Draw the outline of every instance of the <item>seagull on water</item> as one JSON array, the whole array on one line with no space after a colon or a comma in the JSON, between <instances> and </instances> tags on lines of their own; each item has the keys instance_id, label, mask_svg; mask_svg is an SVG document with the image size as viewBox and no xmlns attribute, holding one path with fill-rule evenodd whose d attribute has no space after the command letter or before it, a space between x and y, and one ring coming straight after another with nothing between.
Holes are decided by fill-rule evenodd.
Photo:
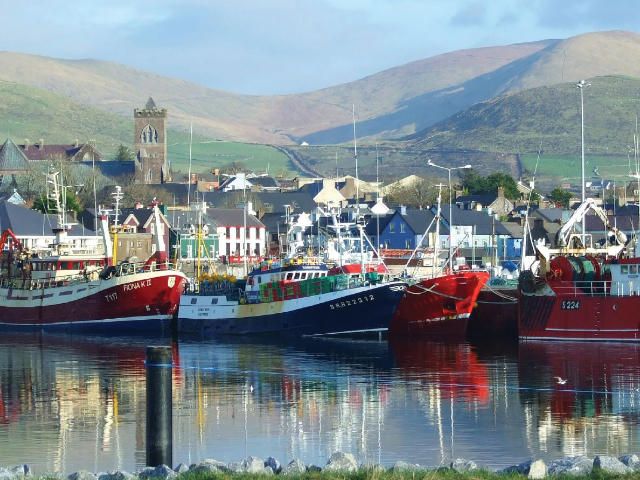
<instances>
[{"instance_id":1,"label":"seagull on water","mask_svg":"<svg viewBox=\"0 0 640 480\"><path fill-rule=\"evenodd\" d=\"M557 384L562 385L566 384L567 383L567 379L564 379L559 376L555 376L554 378L556 379Z\"/></svg>"}]
</instances>

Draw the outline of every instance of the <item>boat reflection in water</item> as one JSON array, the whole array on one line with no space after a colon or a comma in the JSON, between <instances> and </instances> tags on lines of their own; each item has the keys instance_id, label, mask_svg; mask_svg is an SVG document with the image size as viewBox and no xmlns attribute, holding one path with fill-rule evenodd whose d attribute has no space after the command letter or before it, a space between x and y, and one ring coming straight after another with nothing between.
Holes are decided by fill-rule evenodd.
<instances>
[{"instance_id":1,"label":"boat reflection in water","mask_svg":"<svg viewBox=\"0 0 640 480\"><path fill-rule=\"evenodd\" d=\"M147 339L142 344L139 338L115 338L72 336L54 334L26 333L5 335L0 340L0 465L27 463L37 472L66 471L80 468L103 471L125 464L132 464L141 458L138 452L144 451L145 345L155 341ZM136 439L133 444L120 443L122 436Z\"/></svg>"},{"instance_id":2,"label":"boat reflection in water","mask_svg":"<svg viewBox=\"0 0 640 480\"><path fill-rule=\"evenodd\" d=\"M229 463L251 455L274 456L284 462L296 457L321 466L334 450L351 451L359 461L391 465L400 460L437 467L461 456L496 469L537 455L547 460L569 454L626 453L640 450L636 406L640 398L635 390L640 384L640 347L623 345L520 344L507 348L451 343L320 338L275 342L259 339L198 339L183 339L173 345L174 461L189 463L212 457ZM44 334L0 338L0 465L28 463L37 474L54 471L68 473L82 469L101 471L120 469L135 471L145 464L145 346L164 343L164 339L98 338ZM567 385L558 386L553 377L567 378Z\"/></svg>"},{"instance_id":3,"label":"boat reflection in water","mask_svg":"<svg viewBox=\"0 0 640 480\"><path fill-rule=\"evenodd\" d=\"M522 342L519 347L519 375L522 382L539 387L523 390L520 395L526 419L526 432L542 454L559 446L563 455L591 454L595 452L614 455L638 451L638 409L640 398L640 345L619 343L563 342Z\"/></svg>"}]
</instances>

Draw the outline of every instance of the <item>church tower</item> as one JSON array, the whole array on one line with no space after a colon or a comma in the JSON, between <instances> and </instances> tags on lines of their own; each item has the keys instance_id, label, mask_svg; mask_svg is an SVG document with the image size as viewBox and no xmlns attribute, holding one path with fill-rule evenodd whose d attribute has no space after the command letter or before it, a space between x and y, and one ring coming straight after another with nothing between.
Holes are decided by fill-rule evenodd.
<instances>
[{"instance_id":1,"label":"church tower","mask_svg":"<svg viewBox=\"0 0 640 480\"><path fill-rule=\"evenodd\" d=\"M170 180L167 156L166 129L167 110L158 108L150 96L143 109L134 109L134 149L136 156L136 169L135 173L136 181L140 183L151 184L165 183Z\"/></svg>"}]
</instances>

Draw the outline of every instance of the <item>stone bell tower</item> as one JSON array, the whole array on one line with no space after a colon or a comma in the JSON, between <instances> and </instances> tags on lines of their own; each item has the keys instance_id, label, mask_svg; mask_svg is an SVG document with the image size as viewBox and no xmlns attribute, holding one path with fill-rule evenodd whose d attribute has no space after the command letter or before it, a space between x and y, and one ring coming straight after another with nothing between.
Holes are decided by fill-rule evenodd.
<instances>
[{"instance_id":1,"label":"stone bell tower","mask_svg":"<svg viewBox=\"0 0 640 480\"><path fill-rule=\"evenodd\" d=\"M134 150L136 157L136 164L135 177L137 182L148 184L164 183L170 180L170 176L167 158L166 128L167 110L158 108L150 96L143 109L134 109Z\"/></svg>"}]
</instances>

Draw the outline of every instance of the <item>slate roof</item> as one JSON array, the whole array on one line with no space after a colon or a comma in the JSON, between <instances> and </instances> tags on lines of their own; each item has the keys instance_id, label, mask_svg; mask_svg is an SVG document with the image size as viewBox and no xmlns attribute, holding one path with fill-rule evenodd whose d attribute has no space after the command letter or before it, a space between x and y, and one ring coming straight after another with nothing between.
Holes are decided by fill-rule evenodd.
<instances>
[{"instance_id":1,"label":"slate roof","mask_svg":"<svg viewBox=\"0 0 640 480\"><path fill-rule=\"evenodd\" d=\"M406 222L415 233L417 235L423 234L436 215L430 210L408 209L406 211L406 215L402 215ZM435 229L435 224L431 227Z\"/></svg>"},{"instance_id":2,"label":"slate roof","mask_svg":"<svg viewBox=\"0 0 640 480\"><path fill-rule=\"evenodd\" d=\"M558 222L562 221L563 215L564 210L560 208L539 208L534 210L531 215L538 216L549 222Z\"/></svg>"},{"instance_id":3,"label":"slate roof","mask_svg":"<svg viewBox=\"0 0 640 480\"><path fill-rule=\"evenodd\" d=\"M286 233L287 229L284 216L279 213L266 213L260 220L265 226L267 230L271 233L277 233L279 228L280 233Z\"/></svg>"},{"instance_id":4,"label":"slate roof","mask_svg":"<svg viewBox=\"0 0 640 480\"><path fill-rule=\"evenodd\" d=\"M270 213L274 213L285 214L285 209L284 205L292 205L295 212L303 211L308 213L314 210L317 206L313 199L309 194L302 192L247 192L247 199L254 198L264 205L269 204L272 209ZM212 192L202 192L201 196L209 205L213 205L214 207L223 206L229 203L228 199L241 198L241 192L238 198L238 192L229 192L216 191Z\"/></svg>"},{"instance_id":5,"label":"slate roof","mask_svg":"<svg viewBox=\"0 0 640 480\"><path fill-rule=\"evenodd\" d=\"M278 188L279 186L278 182L272 177L268 176L260 176L256 177L250 178L249 179L253 185L259 185L264 188Z\"/></svg>"},{"instance_id":6,"label":"slate roof","mask_svg":"<svg viewBox=\"0 0 640 480\"><path fill-rule=\"evenodd\" d=\"M606 215L610 224L615 226L625 232L631 232L638 229L638 219L637 210L635 215ZM597 215L587 215L585 218L585 227L587 232L603 232L605 229L602 221Z\"/></svg>"},{"instance_id":7,"label":"slate roof","mask_svg":"<svg viewBox=\"0 0 640 480\"><path fill-rule=\"evenodd\" d=\"M137 228L143 228L150 221L154 214L153 208L120 208L119 222L124 222L128 217L132 215L138 223ZM167 223L169 223L167 218L160 212L161 219L164 218Z\"/></svg>"},{"instance_id":8,"label":"slate roof","mask_svg":"<svg viewBox=\"0 0 640 480\"><path fill-rule=\"evenodd\" d=\"M383 216L379 216L379 221L375 215L370 217L364 229L365 233L369 236L374 236L384 231L389 223L394 217L398 212L391 211L389 214Z\"/></svg>"},{"instance_id":9,"label":"slate roof","mask_svg":"<svg viewBox=\"0 0 640 480\"><path fill-rule=\"evenodd\" d=\"M7 139L4 144L0 148L0 174L5 173L22 172L28 170L29 166L28 159L21 150L11 139Z\"/></svg>"},{"instance_id":10,"label":"slate roof","mask_svg":"<svg viewBox=\"0 0 640 480\"><path fill-rule=\"evenodd\" d=\"M113 160L111 161L105 161L95 162L95 167L104 175L110 177L118 177L131 175L135 175L135 161L119 161ZM94 162L81 162L85 165L87 165L91 168Z\"/></svg>"},{"instance_id":11,"label":"slate roof","mask_svg":"<svg viewBox=\"0 0 640 480\"><path fill-rule=\"evenodd\" d=\"M53 230L57 225L57 215L45 215L35 210L30 209L23 206L15 205L6 201L0 201L0 232L10 228L17 236L54 236ZM94 235L94 231L81 225L74 225L69 232L69 236L90 236Z\"/></svg>"},{"instance_id":12,"label":"slate roof","mask_svg":"<svg viewBox=\"0 0 640 480\"><path fill-rule=\"evenodd\" d=\"M22 144L19 147L23 153L28 159L33 161L38 160L43 160L60 157L61 158L72 158L84 145L81 144L77 146L73 145L51 145L45 144L41 147L37 145L29 145L28 147Z\"/></svg>"},{"instance_id":13,"label":"slate roof","mask_svg":"<svg viewBox=\"0 0 640 480\"><path fill-rule=\"evenodd\" d=\"M497 235L510 235L509 231L505 228L499 220L494 220L494 217L489 215L485 212L481 212L473 210L465 210L453 205L452 211L453 213L453 225L470 226L476 225L476 235L491 235L494 233ZM446 223L449 224L449 205L441 205L441 214Z\"/></svg>"},{"instance_id":14,"label":"slate roof","mask_svg":"<svg viewBox=\"0 0 640 480\"><path fill-rule=\"evenodd\" d=\"M456 197L455 202L458 203L467 203L474 202L479 203L484 206L487 206L494 202L498 196L495 194L471 194L469 195L465 195Z\"/></svg>"},{"instance_id":15,"label":"slate roof","mask_svg":"<svg viewBox=\"0 0 640 480\"><path fill-rule=\"evenodd\" d=\"M200 220L203 225L207 225L211 229L217 228L218 224L209 214L205 213L201 214L200 212L193 210L173 210L167 213L166 217L174 230L183 230L185 226L192 225L196 226Z\"/></svg>"},{"instance_id":16,"label":"slate roof","mask_svg":"<svg viewBox=\"0 0 640 480\"><path fill-rule=\"evenodd\" d=\"M243 209L221 208L209 208L207 211L207 216L217 223L220 227L237 226L244 226L244 214ZM246 222L247 227L254 227L259 228L266 226L253 215L247 214L246 218Z\"/></svg>"}]
</instances>

